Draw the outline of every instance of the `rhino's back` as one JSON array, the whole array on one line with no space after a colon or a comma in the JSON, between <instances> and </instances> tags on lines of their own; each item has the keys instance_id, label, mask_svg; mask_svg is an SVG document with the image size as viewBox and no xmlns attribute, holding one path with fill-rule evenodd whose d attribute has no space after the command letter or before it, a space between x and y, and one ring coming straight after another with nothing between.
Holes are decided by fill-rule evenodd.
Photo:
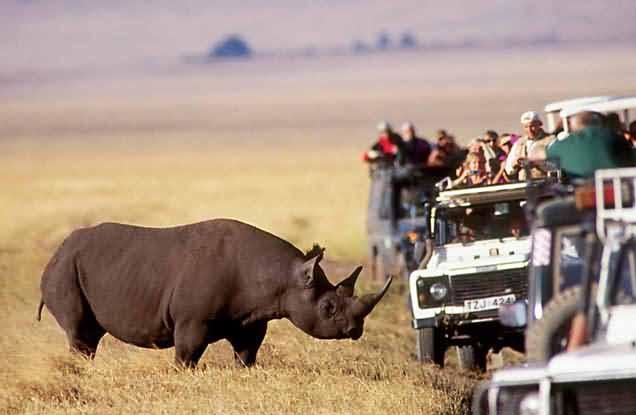
<instances>
[{"instance_id":1,"label":"rhino's back","mask_svg":"<svg viewBox=\"0 0 636 415\"><path fill-rule=\"evenodd\" d=\"M238 221L222 219L169 228L150 228L114 223L107 223L77 231L74 245L77 250L80 284L100 324L110 333L121 340L141 346L171 346L175 318L170 309L173 295L178 286L181 297L186 294L188 307L208 307L205 312L214 316L215 309L223 310L232 290L240 289L241 279L254 274L268 257L295 256L300 252L286 241L259 229Z\"/></svg>"}]
</instances>

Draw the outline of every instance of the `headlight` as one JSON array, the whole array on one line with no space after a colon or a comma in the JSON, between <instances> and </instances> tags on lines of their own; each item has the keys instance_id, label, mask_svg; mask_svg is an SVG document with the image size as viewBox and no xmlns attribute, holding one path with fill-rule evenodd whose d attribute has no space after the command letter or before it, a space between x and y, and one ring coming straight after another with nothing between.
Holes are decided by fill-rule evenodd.
<instances>
[{"instance_id":1,"label":"headlight","mask_svg":"<svg viewBox=\"0 0 636 415\"><path fill-rule=\"evenodd\" d=\"M526 395L521 401L519 407L519 415L539 415L539 408L540 404L539 399L539 395L537 392L533 392Z\"/></svg>"},{"instance_id":2,"label":"headlight","mask_svg":"<svg viewBox=\"0 0 636 415\"><path fill-rule=\"evenodd\" d=\"M439 307L446 302L448 302L450 295L450 288L449 281L447 276L438 276L434 277L421 277L416 280L417 292L417 298L419 306L423 309L433 307Z\"/></svg>"},{"instance_id":3,"label":"headlight","mask_svg":"<svg viewBox=\"0 0 636 415\"><path fill-rule=\"evenodd\" d=\"M448 290L447 286L440 282L436 282L430 286L429 291L431 295L436 301L440 301L445 298L448 292Z\"/></svg>"}]
</instances>

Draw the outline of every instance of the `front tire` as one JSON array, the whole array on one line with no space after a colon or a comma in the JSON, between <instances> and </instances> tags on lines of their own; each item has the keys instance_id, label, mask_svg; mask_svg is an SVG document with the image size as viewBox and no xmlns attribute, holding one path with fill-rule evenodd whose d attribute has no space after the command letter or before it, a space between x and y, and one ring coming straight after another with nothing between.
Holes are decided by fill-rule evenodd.
<instances>
[{"instance_id":1,"label":"front tire","mask_svg":"<svg viewBox=\"0 0 636 415\"><path fill-rule=\"evenodd\" d=\"M446 349L446 346L438 332L433 328L422 328L416 330L416 359L421 363L434 363L441 367L444 367L444 357Z\"/></svg>"},{"instance_id":2,"label":"front tire","mask_svg":"<svg viewBox=\"0 0 636 415\"><path fill-rule=\"evenodd\" d=\"M546 362L553 356L566 349L572 319L577 311L577 306L582 293L580 286L576 286L567 289L555 296L546 306L543 311L543 317L530 325L526 332L526 346L527 360L531 362Z\"/></svg>"}]
</instances>

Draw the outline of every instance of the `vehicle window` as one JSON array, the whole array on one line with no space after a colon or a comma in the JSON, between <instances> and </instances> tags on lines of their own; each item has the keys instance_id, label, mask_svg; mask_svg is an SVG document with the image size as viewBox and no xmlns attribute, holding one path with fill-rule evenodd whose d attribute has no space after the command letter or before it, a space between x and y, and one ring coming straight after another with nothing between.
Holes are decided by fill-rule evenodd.
<instances>
[{"instance_id":1,"label":"vehicle window","mask_svg":"<svg viewBox=\"0 0 636 415\"><path fill-rule=\"evenodd\" d=\"M465 243L480 240L527 236L529 232L522 206L522 201L505 202L447 209L445 217L446 233L447 237L444 243L453 243L460 242Z\"/></svg>"},{"instance_id":2,"label":"vehicle window","mask_svg":"<svg viewBox=\"0 0 636 415\"><path fill-rule=\"evenodd\" d=\"M611 297L610 300L612 305L636 304L636 244L632 242L622 248L622 256L620 253L615 257L616 263L616 278L610 292Z\"/></svg>"},{"instance_id":3,"label":"vehicle window","mask_svg":"<svg viewBox=\"0 0 636 415\"><path fill-rule=\"evenodd\" d=\"M557 252L559 256L558 270L559 272L559 292L567 288L580 283L583 267L584 239L580 232L573 231L559 234Z\"/></svg>"}]
</instances>

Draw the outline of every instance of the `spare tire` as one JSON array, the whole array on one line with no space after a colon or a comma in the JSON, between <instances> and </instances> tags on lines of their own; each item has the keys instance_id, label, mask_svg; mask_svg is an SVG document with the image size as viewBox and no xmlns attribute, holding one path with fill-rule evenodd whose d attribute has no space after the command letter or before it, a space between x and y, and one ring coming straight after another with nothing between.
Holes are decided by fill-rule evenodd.
<instances>
[{"instance_id":1,"label":"spare tire","mask_svg":"<svg viewBox=\"0 0 636 415\"><path fill-rule=\"evenodd\" d=\"M582 290L580 286L573 286L561 292L552 299L543 309L543 317L533 322L526 331L525 341L527 358L528 362L546 362L553 356L565 350L572 320L576 313L579 300L582 294Z\"/></svg>"}]
</instances>

